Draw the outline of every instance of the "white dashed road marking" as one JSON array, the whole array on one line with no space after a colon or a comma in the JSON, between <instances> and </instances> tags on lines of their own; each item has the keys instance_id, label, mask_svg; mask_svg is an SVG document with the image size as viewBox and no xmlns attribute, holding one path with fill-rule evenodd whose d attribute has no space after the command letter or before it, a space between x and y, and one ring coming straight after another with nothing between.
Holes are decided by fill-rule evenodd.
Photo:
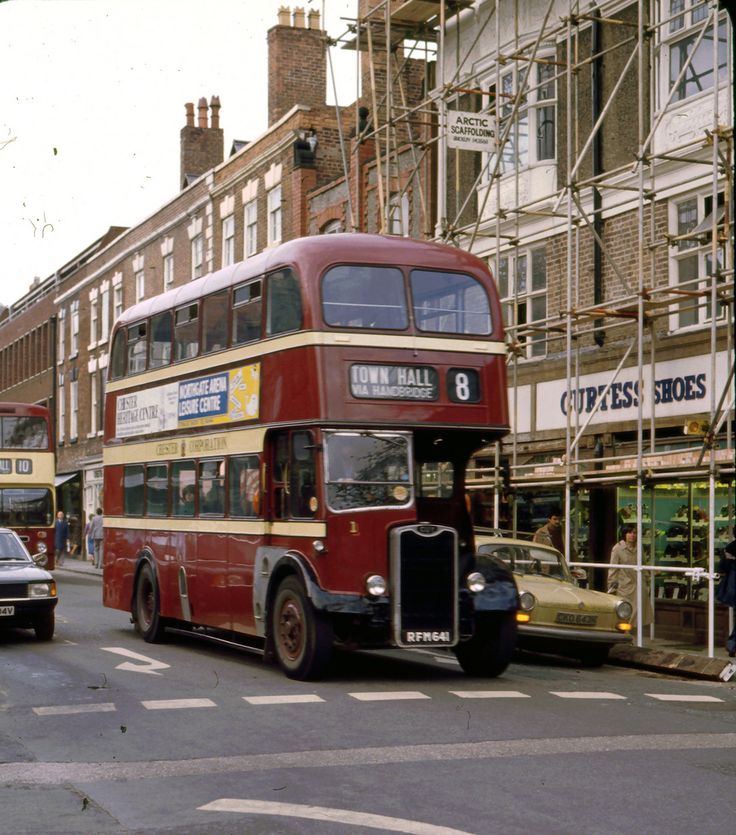
<instances>
[{"instance_id":1,"label":"white dashed road marking","mask_svg":"<svg viewBox=\"0 0 736 835\"><path fill-rule=\"evenodd\" d=\"M370 828L415 835L472 835L465 831L399 818L326 807L252 800L223 798L197 808L201 811L241 813L316 820Z\"/></svg>"},{"instance_id":2,"label":"white dashed road marking","mask_svg":"<svg viewBox=\"0 0 736 835\"><path fill-rule=\"evenodd\" d=\"M107 712L112 712L116 711L116 706L112 703L101 703L99 704L59 705L55 706L37 707L33 708L33 712L40 716L61 715L66 715L86 713Z\"/></svg>"},{"instance_id":3,"label":"white dashed road marking","mask_svg":"<svg viewBox=\"0 0 736 835\"><path fill-rule=\"evenodd\" d=\"M324 699L314 694L296 694L294 695L254 696L250 697L244 696L242 699L250 704L257 705L290 704L324 702Z\"/></svg>"},{"instance_id":4,"label":"white dashed road marking","mask_svg":"<svg viewBox=\"0 0 736 835\"><path fill-rule=\"evenodd\" d=\"M397 691L393 692L364 692L348 693L353 698L360 701L380 701L405 700L430 699L430 697L418 691Z\"/></svg>"},{"instance_id":5,"label":"white dashed road marking","mask_svg":"<svg viewBox=\"0 0 736 835\"><path fill-rule=\"evenodd\" d=\"M688 695L666 694L656 694L648 693L644 695L661 701L680 702L723 702L724 700L713 696L703 695Z\"/></svg>"},{"instance_id":6,"label":"white dashed road marking","mask_svg":"<svg viewBox=\"0 0 736 835\"><path fill-rule=\"evenodd\" d=\"M169 700L152 700L142 701L141 703L147 710L157 710L178 709L195 708L216 707L216 703L209 699L171 699Z\"/></svg>"},{"instance_id":7,"label":"white dashed road marking","mask_svg":"<svg viewBox=\"0 0 736 835\"><path fill-rule=\"evenodd\" d=\"M519 691L500 691L448 691L452 694L465 699L479 699L502 698L531 698L528 694L523 693Z\"/></svg>"},{"instance_id":8,"label":"white dashed road marking","mask_svg":"<svg viewBox=\"0 0 736 835\"><path fill-rule=\"evenodd\" d=\"M621 700L627 697L618 694L607 692L585 691L550 691L550 694L561 698L576 699L592 699Z\"/></svg>"}]
</instances>

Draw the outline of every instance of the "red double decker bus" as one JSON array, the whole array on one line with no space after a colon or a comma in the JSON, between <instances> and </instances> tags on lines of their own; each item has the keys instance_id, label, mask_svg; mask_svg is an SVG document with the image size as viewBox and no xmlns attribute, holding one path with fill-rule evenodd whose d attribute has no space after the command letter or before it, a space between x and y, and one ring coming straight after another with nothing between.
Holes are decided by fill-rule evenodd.
<instances>
[{"instance_id":1,"label":"red double decker bus","mask_svg":"<svg viewBox=\"0 0 736 835\"><path fill-rule=\"evenodd\" d=\"M44 406L5 402L0 404L0 526L14 529L32 554L45 552L47 556L46 568L55 568L54 540L55 498L55 451L49 412Z\"/></svg>"},{"instance_id":2,"label":"red double decker bus","mask_svg":"<svg viewBox=\"0 0 736 835\"><path fill-rule=\"evenodd\" d=\"M494 574L475 570L472 527L465 501L465 468L471 454L509 431L502 316L495 287L486 265L468 253L436 244L383 236L347 234L298 239L133 306L114 325L105 410L104 489L105 520L103 600L106 606L130 611L137 630L148 641L158 641L169 626L257 646L292 678L315 678L323 672L334 647L451 647L466 672L496 676L507 666L516 639L517 592L512 578L500 565Z\"/></svg>"}]
</instances>

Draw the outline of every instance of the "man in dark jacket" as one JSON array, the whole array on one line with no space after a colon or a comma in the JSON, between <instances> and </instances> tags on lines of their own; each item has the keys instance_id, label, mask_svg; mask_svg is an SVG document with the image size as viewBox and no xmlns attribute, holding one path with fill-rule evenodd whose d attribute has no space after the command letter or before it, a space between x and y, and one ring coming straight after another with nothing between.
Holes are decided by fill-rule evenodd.
<instances>
[{"instance_id":1,"label":"man in dark jacket","mask_svg":"<svg viewBox=\"0 0 736 835\"><path fill-rule=\"evenodd\" d=\"M69 533L69 525L65 518L64 511L58 510L54 528L54 542L56 561L59 566L63 565L65 557L68 551Z\"/></svg>"},{"instance_id":2,"label":"man in dark jacket","mask_svg":"<svg viewBox=\"0 0 736 835\"><path fill-rule=\"evenodd\" d=\"M736 539L733 539L724 549L718 568L721 579L716 591L716 597L719 602L734 609L734 626L727 640L726 645L729 657L736 657ZM732 530L736 536L736 527Z\"/></svg>"}]
</instances>

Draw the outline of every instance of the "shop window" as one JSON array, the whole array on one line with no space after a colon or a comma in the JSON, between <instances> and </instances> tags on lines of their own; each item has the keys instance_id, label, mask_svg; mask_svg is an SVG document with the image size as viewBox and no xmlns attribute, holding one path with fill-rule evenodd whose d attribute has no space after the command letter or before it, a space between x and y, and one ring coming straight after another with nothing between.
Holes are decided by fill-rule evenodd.
<instances>
[{"instance_id":1,"label":"shop window","mask_svg":"<svg viewBox=\"0 0 736 835\"><path fill-rule=\"evenodd\" d=\"M672 570L654 574L655 599L707 602L708 590L707 580L692 576L691 569L708 570L710 518L709 484L702 482L673 482L656 485L645 491L641 505L642 555L643 564L662 566ZM730 541L734 509L734 486L718 482L715 487L714 518L714 548L716 565L723 547ZM618 488L618 522L636 524L639 520L636 487Z\"/></svg>"}]
</instances>

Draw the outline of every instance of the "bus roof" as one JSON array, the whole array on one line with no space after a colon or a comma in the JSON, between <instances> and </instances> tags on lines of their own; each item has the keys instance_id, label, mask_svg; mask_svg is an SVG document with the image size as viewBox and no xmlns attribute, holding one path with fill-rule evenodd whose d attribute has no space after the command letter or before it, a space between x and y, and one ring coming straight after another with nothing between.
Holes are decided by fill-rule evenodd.
<instances>
[{"instance_id":1,"label":"bus roof","mask_svg":"<svg viewBox=\"0 0 736 835\"><path fill-rule=\"evenodd\" d=\"M186 305L226 287L266 274L282 267L299 265L301 278L306 281L314 281L331 265L347 263L364 263L421 267L428 269L466 270L475 274L488 272L488 266L477 257L463 250L438 243L394 236L357 233L339 233L294 239L240 262L208 274L186 284L140 302L124 311L117 321L117 325L126 325L170 309Z\"/></svg>"},{"instance_id":2,"label":"bus roof","mask_svg":"<svg viewBox=\"0 0 736 835\"><path fill-rule=\"evenodd\" d=\"M0 415L18 415L41 416L48 417L49 413L47 407L35 404L31 404L18 402L0 402Z\"/></svg>"}]
</instances>

